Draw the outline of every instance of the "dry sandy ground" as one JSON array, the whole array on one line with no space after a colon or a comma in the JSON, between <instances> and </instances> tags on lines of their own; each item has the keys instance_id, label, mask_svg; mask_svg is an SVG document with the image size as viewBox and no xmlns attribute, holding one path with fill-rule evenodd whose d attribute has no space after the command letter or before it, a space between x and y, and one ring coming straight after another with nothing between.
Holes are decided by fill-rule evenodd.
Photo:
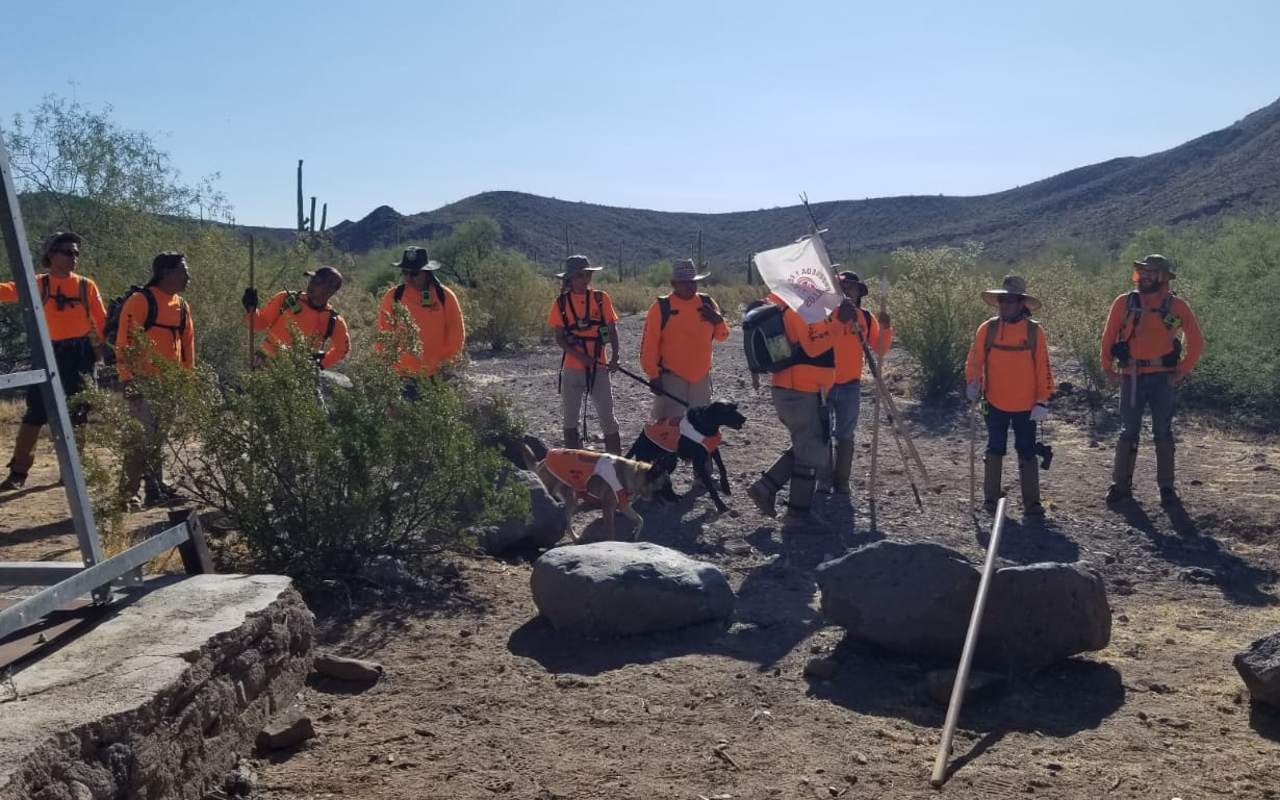
<instances>
[{"instance_id":1,"label":"dry sandy ground","mask_svg":"<svg viewBox=\"0 0 1280 800\"><path fill-rule=\"evenodd\" d=\"M646 539L698 555L725 570L739 597L733 624L614 641L589 641L558 633L537 616L528 591L529 561L460 555L442 572L436 592L408 599L362 596L319 609L327 648L382 661L388 676L363 692L317 680L300 699L317 723L318 739L259 763L265 798L933 798L928 778L944 713L925 693L923 675L938 664L892 657L846 638L819 616L813 569L824 559L882 537L939 542L980 560L986 533L968 514L968 424L960 410L927 410L908 402L905 380L891 382L935 485L917 510L890 439L882 440L883 487L873 532L861 486L851 503L831 500L821 505L826 526L791 527L758 515L744 497L745 486L786 444L764 390L752 391L735 335L719 352L717 393L742 402L749 426L726 437L725 456L734 483L733 512L717 517L708 499L695 492L677 507L647 509ZM1280 717L1249 707L1230 656L1259 636L1280 630L1276 545L1280 537L1280 447L1276 442L1180 420L1180 474L1186 513L1168 514L1156 502L1152 454L1145 442L1139 461L1138 504L1122 513L1105 507L1115 409L1099 417L1101 444L1091 442L1082 408L1058 401L1049 435L1057 456L1044 482L1048 522L1024 527L1015 495L1000 555L1012 562L1087 559L1105 578L1113 608L1113 640L1107 649L1013 680L1010 691L964 710L947 797L1169 798L1280 797ZM68 546L61 493L38 471L29 491L0 505L0 558L65 557ZM539 348L519 355L476 360L470 374L518 399L535 434L559 440L554 353ZM648 405L646 389L621 377L615 385L626 445L638 430ZM803 665L819 653L840 663L834 679L804 678ZM868 401L860 430L859 472L866 469L870 422ZM621 328L633 364L639 319L627 317Z\"/></svg>"}]
</instances>

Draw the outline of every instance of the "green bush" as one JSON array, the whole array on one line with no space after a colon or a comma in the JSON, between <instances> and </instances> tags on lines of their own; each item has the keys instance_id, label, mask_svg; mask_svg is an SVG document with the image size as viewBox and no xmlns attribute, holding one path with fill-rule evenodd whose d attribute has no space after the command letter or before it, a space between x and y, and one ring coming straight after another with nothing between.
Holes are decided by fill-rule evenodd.
<instances>
[{"instance_id":1,"label":"green bush","mask_svg":"<svg viewBox=\"0 0 1280 800\"><path fill-rule=\"evenodd\" d=\"M993 312L981 301L981 291L988 287L976 268L983 248L977 244L971 243L963 248L946 247L923 249L905 248L894 251L893 258L896 273L904 276L893 297L895 339L914 359L920 391L926 400L936 401L964 385L964 363L977 326Z\"/></svg>"},{"instance_id":2,"label":"green bush","mask_svg":"<svg viewBox=\"0 0 1280 800\"><path fill-rule=\"evenodd\" d=\"M382 359L368 359L356 369L351 387L328 387L320 401L317 373L305 347L291 347L242 379L238 386L222 386L210 370L164 375L143 387L161 417L172 419L164 450L185 491L205 507L220 511L238 532L239 543L254 569L289 574L306 587L357 574L362 566L382 555L403 559L412 569L425 572L439 547L461 541L466 527L520 514L527 510L527 496L512 488L499 488L505 463L493 448L482 445L459 390L445 381L422 381L418 401L403 399L400 380ZM120 419L103 416L104 424L118 424Z\"/></svg>"},{"instance_id":3,"label":"green bush","mask_svg":"<svg viewBox=\"0 0 1280 800\"><path fill-rule=\"evenodd\" d=\"M1027 272L1030 292L1044 302L1043 308L1035 313L1035 317L1044 323L1048 344L1063 353L1083 372L1087 388L1101 397L1109 396L1115 390L1107 382L1100 358L1100 340L1110 307L1116 296L1127 288L1119 274L1089 275L1078 269L1072 256L1065 256L1047 266L1030 268Z\"/></svg>"},{"instance_id":4,"label":"green bush","mask_svg":"<svg viewBox=\"0 0 1280 800\"><path fill-rule=\"evenodd\" d=\"M492 255L483 263L471 269L477 284L466 292L466 323L469 340L474 343L483 343L496 352L512 346L545 339L549 331L546 321L547 310L556 292L556 282L539 276L526 257L512 251L502 251Z\"/></svg>"}]
</instances>

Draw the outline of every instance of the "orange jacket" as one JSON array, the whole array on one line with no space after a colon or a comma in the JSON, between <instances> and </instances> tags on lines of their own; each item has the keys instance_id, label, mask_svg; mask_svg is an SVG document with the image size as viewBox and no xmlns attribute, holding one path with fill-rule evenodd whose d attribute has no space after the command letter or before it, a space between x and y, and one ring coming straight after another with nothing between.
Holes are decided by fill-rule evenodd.
<instances>
[{"instance_id":1,"label":"orange jacket","mask_svg":"<svg viewBox=\"0 0 1280 800\"><path fill-rule=\"evenodd\" d=\"M861 379L864 366L864 354L859 336L854 329L855 321L862 336L877 356L882 357L891 347L893 332L892 327L882 328L876 316L858 307L855 320L846 322L833 317L830 321L834 340L835 362L835 383L842 384Z\"/></svg>"},{"instance_id":2,"label":"orange jacket","mask_svg":"<svg viewBox=\"0 0 1280 800\"><path fill-rule=\"evenodd\" d=\"M321 366L327 369L341 361L349 351L350 344L348 327L342 316L336 314L328 304L323 309L316 309L308 303L306 292L297 293L290 307L285 308L290 292L282 291L272 297L265 307L250 312L245 316L252 321L254 331L269 330L260 348L268 356L274 355L280 347L287 346L293 335L293 331L307 338L314 350L319 351L325 348ZM334 320L332 337L326 342L324 338L332 315Z\"/></svg>"},{"instance_id":3,"label":"orange jacket","mask_svg":"<svg viewBox=\"0 0 1280 800\"><path fill-rule=\"evenodd\" d=\"M618 317L608 293L588 287L589 303L587 294L563 293L551 304L547 319L548 325L553 328L566 330L571 339L582 339L589 356L597 347L596 339L604 326L616 324ZM601 340L598 344L598 365L607 365L609 361L609 346ZM575 358L565 356L564 368L583 371L587 368ZM563 317L561 313L561 298L566 298Z\"/></svg>"},{"instance_id":4,"label":"orange jacket","mask_svg":"<svg viewBox=\"0 0 1280 800\"><path fill-rule=\"evenodd\" d=\"M39 295L44 298L43 304L46 322L52 342L83 337L93 334L95 343L102 343L106 318L105 309L95 282L91 279L73 272L66 278L55 277L46 273L37 276L36 284ZM15 282L0 282L0 303L17 303L18 297ZM81 304L81 282L83 282L87 304ZM62 298L61 309L57 298Z\"/></svg>"},{"instance_id":5,"label":"orange jacket","mask_svg":"<svg viewBox=\"0 0 1280 800\"><path fill-rule=\"evenodd\" d=\"M833 348L832 322L829 318L813 324L806 324L799 314L792 310L775 293L766 298L784 308L783 323L787 339L800 347L805 354L811 357L817 357ZM830 389L834 381L835 367L822 367L806 364L800 364L772 373L771 382L774 387L814 393Z\"/></svg>"},{"instance_id":6,"label":"orange jacket","mask_svg":"<svg viewBox=\"0 0 1280 800\"><path fill-rule=\"evenodd\" d=\"M1184 349L1177 367L1165 367L1161 365L1138 366L1139 374L1158 372L1176 372L1180 378L1193 370L1202 354L1205 341L1197 320L1186 301L1173 295L1170 305L1170 315L1176 323L1168 329L1157 311L1170 293L1166 285L1159 291L1148 294L1139 293L1139 303L1143 311L1137 315L1136 327L1127 308L1129 293L1122 294L1113 301L1101 340L1100 356L1103 367L1109 374L1133 374L1133 364L1118 372L1111 348L1118 341L1127 341L1132 359L1143 361L1156 360L1171 352L1180 328L1184 336Z\"/></svg>"},{"instance_id":7,"label":"orange jacket","mask_svg":"<svg viewBox=\"0 0 1280 800\"><path fill-rule=\"evenodd\" d=\"M994 318L981 324L978 328L966 362L966 378L969 383L978 383L983 389L987 402L1001 411L1010 412L1030 411L1034 405L1047 403L1053 391L1053 383L1044 328L1038 324L1034 355L1029 347L1027 318L1009 324ZM990 354L986 352L987 330L991 324L998 324L997 333Z\"/></svg>"},{"instance_id":8,"label":"orange jacket","mask_svg":"<svg viewBox=\"0 0 1280 800\"><path fill-rule=\"evenodd\" d=\"M620 505L625 507L629 501L629 495L622 487L616 472L615 456L587 450L557 449L549 450L543 463L549 472L579 495L588 495L589 482L592 477L599 476L613 489Z\"/></svg>"},{"instance_id":9,"label":"orange jacket","mask_svg":"<svg viewBox=\"0 0 1280 800\"><path fill-rule=\"evenodd\" d=\"M667 371L690 383L698 383L709 373L712 365L712 342L726 340L729 335L728 325L722 320L714 326L702 317L703 298L697 295L685 300L671 294L666 296L670 306L670 314L665 329L662 324L660 302L654 302L647 312L642 335L640 362L643 371L652 379ZM718 314L720 309L713 299L706 298Z\"/></svg>"},{"instance_id":10,"label":"orange jacket","mask_svg":"<svg viewBox=\"0 0 1280 800\"><path fill-rule=\"evenodd\" d=\"M406 284L399 302L408 312L417 329L421 353L417 354L406 350L398 355L395 368L403 376L429 377L437 372L440 366L456 358L461 352L465 343L465 330L461 308L455 293L447 287L441 286L444 303L440 302L434 286L428 285L424 293ZM394 333L396 329L395 293L399 287L392 287L382 296L376 328L383 333ZM377 342L374 350L382 351L384 343Z\"/></svg>"},{"instance_id":11,"label":"orange jacket","mask_svg":"<svg viewBox=\"0 0 1280 800\"><path fill-rule=\"evenodd\" d=\"M135 374L150 375L156 372L151 359L173 362L187 369L193 368L195 360L193 319L189 309L185 316L185 325L179 328L183 316L181 310L185 302L180 295L171 295L152 286L130 296L122 307L115 345L118 357L117 369L121 381L129 381ZM148 292L156 299L157 311L154 327L143 331L148 309L146 296ZM149 342L150 348L136 347L140 332Z\"/></svg>"}]
</instances>

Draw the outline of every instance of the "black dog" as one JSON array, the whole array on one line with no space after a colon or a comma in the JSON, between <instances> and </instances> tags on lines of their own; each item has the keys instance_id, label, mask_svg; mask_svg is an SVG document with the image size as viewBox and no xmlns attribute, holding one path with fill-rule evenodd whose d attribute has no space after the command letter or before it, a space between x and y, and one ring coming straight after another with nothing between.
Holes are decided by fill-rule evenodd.
<instances>
[{"instance_id":1,"label":"black dog","mask_svg":"<svg viewBox=\"0 0 1280 800\"><path fill-rule=\"evenodd\" d=\"M713 459L718 469L720 488L726 495L731 494L727 472L718 448L721 428L725 426L740 431L746 419L738 410L735 403L716 401L705 407L690 408L683 418L674 418L648 423L625 457L650 463L670 477L681 461L689 462L698 478L707 490L720 514L729 509L721 499L712 481L707 458ZM654 496L665 500L678 501L679 497L667 482L666 488Z\"/></svg>"}]
</instances>

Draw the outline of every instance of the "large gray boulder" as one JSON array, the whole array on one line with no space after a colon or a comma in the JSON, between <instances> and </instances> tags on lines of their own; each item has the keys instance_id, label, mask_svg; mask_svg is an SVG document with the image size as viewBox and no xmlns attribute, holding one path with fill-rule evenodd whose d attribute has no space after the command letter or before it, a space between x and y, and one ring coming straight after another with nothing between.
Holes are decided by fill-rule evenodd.
<instances>
[{"instance_id":1,"label":"large gray boulder","mask_svg":"<svg viewBox=\"0 0 1280 800\"><path fill-rule=\"evenodd\" d=\"M521 469L513 469L504 473L504 480L515 482L527 491L530 502L530 511L528 516L508 519L477 531L480 549L491 555L498 555L517 548L546 548L556 544L564 533L564 509L562 503L548 492L542 482L534 472Z\"/></svg>"},{"instance_id":2,"label":"large gray boulder","mask_svg":"<svg viewBox=\"0 0 1280 800\"><path fill-rule=\"evenodd\" d=\"M1233 662L1254 701L1280 708L1280 631L1269 636L1256 640L1247 649L1236 654Z\"/></svg>"},{"instance_id":3,"label":"large gray boulder","mask_svg":"<svg viewBox=\"0 0 1280 800\"><path fill-rule=\"evenodd\" d=\"M734 609L734 595L724 574L713 565L693 559L677 551L647 542L603 542L552 549L536 560L531 578L532 597L542 615L556 628L595 637L637 634L667 630L729 617Z\"/></svg>"},{"instance_id":4,"label":"large gray boulder","mask_svg":"<svg viewBox=\"0 0 1280 800\"><path fill-rule=\"evenodd\" d=\"M885 541L863 547L817 568L823 614L831 621L846 628L849 634L900 654L955 659L961 652L981 572L959 552L934 544ZM992 580L975 658L976 663L1002 667L1037 668L1078 653L1105 648L1110 638L1110 612L1102 579L1083 564L1044 563L998 569Z\"/></svg>"}]
</instances>

